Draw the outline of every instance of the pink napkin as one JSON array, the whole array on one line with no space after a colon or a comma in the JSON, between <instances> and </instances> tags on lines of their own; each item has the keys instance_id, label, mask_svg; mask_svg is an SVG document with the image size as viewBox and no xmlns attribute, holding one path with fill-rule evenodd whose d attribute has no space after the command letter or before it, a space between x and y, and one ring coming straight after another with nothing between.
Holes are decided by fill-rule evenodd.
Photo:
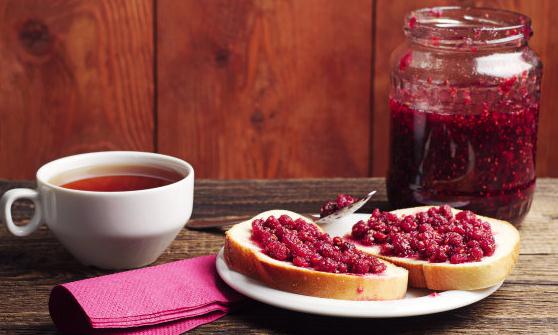
<instances>
[{"instance_id":1,"label":"pink napkin","mask_svg":"<svg viewBox=\"0 0 558 335\"><path fill-rule=\"evenodd\" d=\"M203 256L195 258L68 283L56 286L51 293L49 304L51 318L60 331L73 334L150 335L168 335L179 334L203 324L213 321L225 315L234 304L243 298L224 284L218 277L215 267L215 256Z\"/></svg>"}]
</instances>

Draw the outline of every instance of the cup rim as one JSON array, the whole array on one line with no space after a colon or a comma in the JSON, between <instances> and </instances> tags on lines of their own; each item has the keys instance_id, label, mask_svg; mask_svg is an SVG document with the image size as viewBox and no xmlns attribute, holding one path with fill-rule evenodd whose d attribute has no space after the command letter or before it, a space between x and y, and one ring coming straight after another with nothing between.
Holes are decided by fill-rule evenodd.
<instances>
[{"instance_id":1,"label":"cup rim","mask_svg":"<svg viewBox=\"0 0 558 335\"><path fill-rule=\"evenodd\" d=\"M98 151L66 156L53 160L41 166L36 173L37 186L42 184L58 191L78 195L120 196L125 195L133 195L142 193L155 192L171 188L177 184L182 183L194 178L194 170L191 164L179 158L168 155L158 153L137 151ZM65 188L52 183L43 176L44 172L56 164L59 164L66 160L75 160L81 158L100 156L104 156L106 155L112 155L116 156L123 155L128 155L138 157L150 157L175 163L185 168L187 172L184 177L172 183L162 186L140 190L120 191L96 191L80 190ZM57 173L65 172L62 170Z\"/></svg>"}]
</instances>

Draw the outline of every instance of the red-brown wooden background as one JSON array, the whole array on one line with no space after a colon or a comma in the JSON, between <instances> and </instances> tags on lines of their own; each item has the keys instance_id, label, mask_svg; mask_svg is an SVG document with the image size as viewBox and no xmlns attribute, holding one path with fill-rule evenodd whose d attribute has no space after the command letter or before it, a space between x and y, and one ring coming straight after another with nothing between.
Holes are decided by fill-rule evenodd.
<instances>
[{"instance_id":1,"label":"red-brown wooden background","mask_svg":"<svg viewBox=\"0 0 558 335\"><path fill-rule=\"evenodd\" d=\"M554 84L558 84L558 25L552 22L555 0L448 1L372 0L129 0L125 1L29 0L0 0L0 178L32 178L36 169L45 162L64 155L97 150L133 150L154 151L179 156L191 162L200 177L221 178L330 177L384 175L387 167L388 110L387 103L389 53L404 39L401 29L404 13L414 8L432 5L460 4L499 7L520 11L532 17L535 34L530 44L541 56L545 65L537 167L539 176L558 176L558 151L551 148L558 130L557 95Z\"/></svg>"}]
</instances>

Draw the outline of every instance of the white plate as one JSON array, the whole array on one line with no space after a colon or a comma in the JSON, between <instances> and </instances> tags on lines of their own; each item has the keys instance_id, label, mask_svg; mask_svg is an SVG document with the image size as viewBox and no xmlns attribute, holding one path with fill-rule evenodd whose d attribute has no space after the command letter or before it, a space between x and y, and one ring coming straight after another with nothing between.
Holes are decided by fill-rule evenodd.
<instances>
[{"instance_id":1,"label":"white plate","mask_svg":"<svg viewBox=\"0 0 558 335\"><path fill-rule=\"evenodd\" d=\"M216 267L220 277L231 287L241 293L255 300L274 306L296 311L322 315L345 317L375 318L403 317L430 314L451 310L472 304L487 297L496 291L503 284L501 283L485 289L470 291L461 291L457 290L438 292L422 289L409 288L405 297L399 300L385 301L356 301L331 299L308 296L282 291L269 287L262 283L230 269L224 261L222 248L217 256ZM345 220L322 228L333 236L339 236L349 231L351 226L360 219L366 220L370 215L364 214L352 214Z\"/></svg>"}]
</instances>

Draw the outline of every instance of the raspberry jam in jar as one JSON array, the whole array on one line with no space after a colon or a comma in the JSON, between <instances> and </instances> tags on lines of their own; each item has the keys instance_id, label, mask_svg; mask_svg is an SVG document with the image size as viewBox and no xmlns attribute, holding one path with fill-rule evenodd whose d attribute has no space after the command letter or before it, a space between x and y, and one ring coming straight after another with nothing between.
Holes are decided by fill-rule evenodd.
<instances>
[{"instance_id":1,"label":"raspberry jam in jar","mask_svg":"<svg viewBox=\"0 0 558 335\"><path fill-rule=\"evenodd\" d=\"M395 207L447 204L457 208L471 210L479 214L519 223L530 209L535 185L535 162L542 62L526 43L532 34L529 18L520 14L501 10L481 8L439 7L418 10L410 13L406 18L404 30L408 40L392 54L391 90L389 100L391 125L390 136L390 164L387 183L388 195L391 205Z\"/></svg>"}]
</instances>

